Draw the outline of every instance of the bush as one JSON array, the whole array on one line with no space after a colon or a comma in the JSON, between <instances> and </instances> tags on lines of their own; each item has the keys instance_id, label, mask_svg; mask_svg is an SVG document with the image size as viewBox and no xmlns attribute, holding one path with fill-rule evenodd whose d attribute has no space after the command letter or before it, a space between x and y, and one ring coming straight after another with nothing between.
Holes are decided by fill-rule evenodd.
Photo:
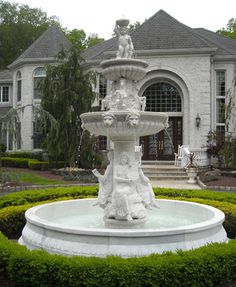
<instances>
[{"instance_id":1,"label":"bush","mask_svg":"<svg viewBox=\"0 0 236 287\"><path fill-rule=\"evenodd\" d=\"M49 170L49 163L44 161L40 161L31 159L28 162L28 167L33 170Z\"/></svg>"},{"instance_id":2,"label":"bush","mask_svg":"<svg viewBox=\"0 0 236 287\"><path fill-rule=\"evenodd\" d=\"M7 157L16 158L23 158L32 159L36 159L40 161L42 161L43 157L43 153L41 152L9 152L5 153L6 158Z\"/></svg>"},{"instance_id":3,"label":"bush","mask_svg":"<svg viewBox=\"0 0 236 287\"><path fill-rule=\"evenodd\" d=\"M2 166L5 167L11 167L24 168L28 168L28 159L26 158L13 158L7 157L3 157L1 158L2 164Z\"/></svg>"},{"instance_id":4,"label":"bush","mask_svg":"<svg viewBox=\"0 0 236 287\"><path fill-rule=\"evenodd\" d=\"M100 258L66 257L58 255L51 255L43 251L30 251L23 247L8 241L4 236L0 235L0 271L18 286L24 287L51 286L69 287L82 286L161 286L169 287L188 286L198 287L213 286L225 286L231 280L235 279L236 261L236 241L233 240L227 244L214 244L194 250L185 252L180 251L175 254L169 252L161 255L156 254L147 257L123 259L118 257L109 257L104 259Z\"/></svg>"},{"instance_id":5,"label":"bush","mask_svg":"<svg viewBox=\"0 0 236 287\"><path fill-rule=\"evenodd\" d=\"M173 287L186 286L224 286L236 279L236 239L231 240L226 244L213 244L190 251L180 251L174 254L170 252L139 258L124 259L117 257L100 258L68 257L57 255L51 255L43 251L30 251L25 247L13 243L0 234L0 278L4 278L13 286L29 287L46 286L123 286L168 286ZM0 197L0 223L1 229L6 235L18 238L24 224L24 211L34 205L43 203L43 201L65 199L62 197L78 198L97 195L97 187L73 187L21 192ZM235 194L200 191L191 192L184 190L167 190L155 189L155 192L169 198L194 201L215 206L226 213L226 228L231 237L236 236L236 215Z\"/></svg>"}]
</instances>

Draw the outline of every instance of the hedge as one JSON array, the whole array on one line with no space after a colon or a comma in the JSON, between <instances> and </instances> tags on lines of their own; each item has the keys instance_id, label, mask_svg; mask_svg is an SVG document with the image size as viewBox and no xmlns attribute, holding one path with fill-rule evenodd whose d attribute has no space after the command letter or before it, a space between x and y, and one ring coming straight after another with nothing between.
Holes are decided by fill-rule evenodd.
<instances>
[{"instance_id":1,"label":"hedge","mask_svg":"<svg viewBox=\"0 0 236 287\"><path fill-rule=\"evenodd\" d=\"M60 168L66 166L66 162L64 161L52 162L40 161L36 159L27 158L21 157L18 158L14 157L2 157L1 160L2 166L5 167L10 167L25 168L29 168L35 170L47 170L51 168Z\"/></svg>"},{"instance_id":2,"label":"hedge","mask_svg":"<svg viewBox=\"0 0 236 287\"><path fill-rule=\"evenodd\" d=\"M29 159L25 158L15 158L7 157L3 157L1 158L2 166L5 167L11 167L24 168L28 168L28 163Z\"/></svg>"},{"instance_id":3,"label":"hedge","mask_svg":"<svg viewBox=\"0 0 236 287\"><path fill-rule=\"evenodd\" d=\"M49 162L34 160L32 159L28 161L28 167L33 170L49 170L50 167Z\"/></svg>"},{"instance_id":4,"label":"hedge","mask_svg":"<svg viewBox=\"0 0 236 287\"><path fill-rule=\"evenodd\" d=\"M124 259L117 257L98 258L72 257L66 257L58 255L51 255L43 251L29 251L26 247L13 243L0 234L0 277L10 286L32 287L43 286L119 286L168 286L172 287L185 286L226 286L230 283L236 283L236 238L225 244L213 244L190 251L179 251L174 254L170 252L139 258ZM76 198L97 195L97 187L74 187L20 192L0 197L0 227L4 226L4 233L11 232L10 236L19 233L24 223L23 211L34 205L47 201L65 199L65 197ZM226 212L226 223L230 222L227 232L231 232L234 237L236 233L233 229L236 224L236 208L234 194L208 192L196 191L193 198L189 197L188 191L154 190L166 198L168 193L173 198L189 200L212 205Z\"/></svg>"}]
</instances>

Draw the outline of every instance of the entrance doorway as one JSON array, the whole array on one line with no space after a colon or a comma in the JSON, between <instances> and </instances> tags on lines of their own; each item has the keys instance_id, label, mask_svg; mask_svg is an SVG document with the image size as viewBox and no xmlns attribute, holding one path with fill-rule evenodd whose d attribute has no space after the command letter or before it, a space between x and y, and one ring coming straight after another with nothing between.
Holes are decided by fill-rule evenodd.
<instances>
[{"instance_id":1,"label":"entrance doorway","mask_svg":"<svg viewBox=\"0 0 236 287\"><path fill-rule=\"evenodd\" d=\"M182 145L182 117L169 117L169 126L167 129L160 132L156 134L144 137L141 138L141 143L143 147L143 160L174 160L174 154L178 149L178 145Z\"/></svg>"},{"instance_id":2,"label":"entrance doorway","mask_svg":"<svg viewBox=\"0 0 236 287\"><path fill-rule=\"evenodd\" d=\"M146 98L146 111L159 112L164 112L169 114L169 126L167 129L160 132L156 134L144 137L141 138L141 143L143 147L143 160L174 160L174 153L178 151L178 145L182 145L183 124L182 115L182 102L180 94L182 93L179 87L172 82L168 81L168 79L164 80L162 79L161 81L153 84L148 87L144 92L143 96L147 97Z\"/></svg>"}]
</instances>

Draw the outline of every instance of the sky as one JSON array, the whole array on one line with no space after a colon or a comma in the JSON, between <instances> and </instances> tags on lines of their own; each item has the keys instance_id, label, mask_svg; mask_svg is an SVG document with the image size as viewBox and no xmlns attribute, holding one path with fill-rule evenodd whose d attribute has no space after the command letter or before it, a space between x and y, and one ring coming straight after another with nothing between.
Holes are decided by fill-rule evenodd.
<instances>
[{"instance_id":1,"label":"sky","mask_svg":"<svg viewBox=\"0 0 236 287\"><path fill-rule=\"evenodd\" d=\"M41 8L49 17L53 15L58 16L62 26L70 30L75 29L83 29L87 35L94 33L100 37L105 39L109 39L113 32L115 21L123 16L129 19L131 23L138 21L142 23L161 9L162 9L180 22L193 28L204 28L215 31L227 26L229 18L236 18L236 0L215 1L213 0L163 0L161 1L155 0L81 0L24 0L5 0L21 4L26 4L33 8Z\"/></svg>"}]
</instances>

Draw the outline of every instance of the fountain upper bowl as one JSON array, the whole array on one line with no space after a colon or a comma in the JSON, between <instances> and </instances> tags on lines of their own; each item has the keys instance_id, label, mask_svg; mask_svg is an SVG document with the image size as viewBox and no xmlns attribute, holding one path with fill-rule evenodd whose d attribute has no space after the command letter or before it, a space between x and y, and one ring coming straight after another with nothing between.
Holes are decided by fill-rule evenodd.
<instances>
[{"instance_id":1,"label":"fountain upper bowl","mask_svg":"<svg viewBox=\"0 0 236 287\"><path fill-rule=\"evenodd\" d=\"M142 79L146 74L146 68L148 65L148 63L144 61L138 59L126 58L117 58L115 59L105 60L100 64L103 69L102 73L106 79L114 81L124 78L129 80L133 80L137 81Z\"/></svg>"},{"instance_id":2,"label":"fountain upper bowl","mask_svg":"<svg viewBox=\"0 0 236 287\"><path fill-rule=\"evenodd\" d=\"M168 115L164 113L150 112L139 112L140 117L138 125L135 127L130 127L127 120L127 116L129 113L129 111L110 111L114 116L114 121L112 126L108 127L104 125L103 118L105 112L101 112L85 113L81 115L81 118L83 123L83 127L88 130L91 134L98 135L108 136L111 140L120 139L133 139L138 137L143 136L154 134L159 132L167 127Z\"/></svg>"}]
</instances>

